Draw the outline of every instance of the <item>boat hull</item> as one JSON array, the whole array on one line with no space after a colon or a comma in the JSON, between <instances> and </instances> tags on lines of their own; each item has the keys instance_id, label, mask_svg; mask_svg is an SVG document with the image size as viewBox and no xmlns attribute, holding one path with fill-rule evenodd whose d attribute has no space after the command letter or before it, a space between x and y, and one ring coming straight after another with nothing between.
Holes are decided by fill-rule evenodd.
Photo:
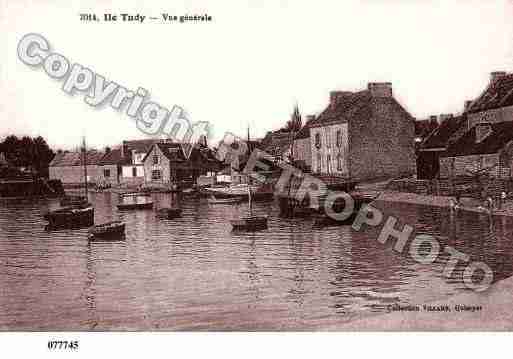
<instances>
[{"instance_id":1,"label":"boat hull","mask_svg":"<svg viewBox=\"0 0 513 359\"><path fill-rule=\"evenodd\" d=\"M266 229L268 225L268 217L247 217L239 219L230 221L233 228L233 230L254 231L264 229Z\"/></svg>"},{"instance_id":2,"label":"boat hull","mask_svg":"<svg viewBox=\"0 0 513 359\"><path fill-rule=\"evenodd\" d=\"M164 208L157 211L157 218L164 219L172 219L181 217L182 211L181 209L177 208Z\"/></svg>"},{"instance_id":3,"label":"boat hull","mask_svg":"<svg viewBox=\"0 0 513 359\"><path fill-rule=\"evenodd\" d=\"M72 208L59 210L50 212L44 216L44 219L48 221L48 225L46 227L47 230L64 229L69 229L89 227L94 225L94 207L88 207L86 208L82 208L74 209Z\"/></svg>"},{"instance_id":4,"label":"boat hull","mask_svg":"<svg viewBox=\"0 0 513 359\"><path fill-rule=\"evenodd\" d=\"M153 209L153 202L148 202L150 203L143 203L123 204L119 204L117 207L119 211L141 210L148 210Z\"/></svg>"},{"instance_id":5,"label":"boat hull","mask_svg":"<svg viewBox=\"0 0 513 359\"><path fill-rule=\"evenodd\" d=\"M100 239L105 240L116 240L123 239L125 235L125 230L126 226L125 223L119 222L114 222L112 223L103 225L95 226L89 230L89 235L90 239L94 239L96 240Z\"/></svg>"}]
</instances>

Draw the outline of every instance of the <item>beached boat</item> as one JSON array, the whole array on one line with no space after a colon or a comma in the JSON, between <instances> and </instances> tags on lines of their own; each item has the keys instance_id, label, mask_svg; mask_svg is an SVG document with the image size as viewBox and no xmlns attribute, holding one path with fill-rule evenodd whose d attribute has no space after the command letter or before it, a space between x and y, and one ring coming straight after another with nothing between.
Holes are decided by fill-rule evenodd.
<instances>
[{"instance_id":1,"label":"beached boat","mask_svg":"<svg viewBox=\"0 0 513 359\"><path fill-rule=\"evenodd\" d=\"M176 218L181 217L182 212L182 208L162 208L157 211L156 217L162 219L172 219Z\"/></svg>"},{"instance_id":2,"label":"beached boat","mask_svg":"<svg viewBox=\"0 0 513 359\"><path fill-rule=\"evenodd\" d=\"M208 203L211 204L236 204L241 202L245 199L242 197L238 197L218 198L214 197L216 196L212 196L208 199Z\"/></svg>"},{"instance_id":3,"label":"beached boat","mask_svg":"<svg viewBox=\"0 0 513 359\"><path fill-rule=\"evenodd\" d=\"M125 230L126 224L120 221L113 221L99 225L96 225L89 230L89 235L90 239L119 239L125 236Z\"/></svg>"},{"instance_id":4,"label":"beached boat","mask_svg":"<svg viewBox=\"0 0 513 359\"><path fill-rule=\"evenodd\" d=\"M247 189L248 193L248 197L249 203L248 202L249 215L247 216L232 220L230 222L233 228L233 230L254 231L265 229L267 228L268 218L267 216L257 216L253 215L252 210L252 194L251 189L249 186Z\"/></svg>"},{"instance_id":5,"label":"beached boat","mask_svg":"<svg viewBox=\"0 0 513 359\"><path fill-rule=\"evenodd\" d=\"M117 205L118 210L122 211L133 210L148 210L153 208L153 201L147 201L145 202L141 202L125 203L121 203Z\"/></svg>"}]
</instances>

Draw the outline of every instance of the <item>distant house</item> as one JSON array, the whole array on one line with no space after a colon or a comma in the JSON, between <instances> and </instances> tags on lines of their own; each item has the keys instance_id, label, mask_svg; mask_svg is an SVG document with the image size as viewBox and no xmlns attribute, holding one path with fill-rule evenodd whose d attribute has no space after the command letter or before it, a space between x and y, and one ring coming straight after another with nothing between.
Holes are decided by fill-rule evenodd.
<instances>
[{"instance_id":1,"label":"distant house","mask_svg":"<svg viewBox=\"0 0 513 359\"><path fill-rule=\"evenodd\" d=\"M310 133L312 166L312 173L319 175L325 175L350 178L354 180L361 180L410 176L416 172L414 141L414 118L397 102L392 93L392 85L388 83L369 83L367 90L358 92L336 91L330 93L330 103L310 127Z\"/></svg>"},{"instance_id":2,"label":"distant house","mask_svg":"<svg viewBox=\"0 0 513 359\"><path fill-rule=\"evenodd\" d=\"M157 143L152 146L142 161L144 166L145 180L145 184L166 184L184 182L196 183L199 177L208 175L213 178L216 172L222 169L212 150L205 146L199 144L195 145L190 154L189 158L186 157L183 146L189 146L177 143Z\"/></svg>"},{"instance_id":3,"label":"distant house","mask_svg":"<svg viewBox=\"0 0 513 359\"><path fill-rule=\"evenodd\" d=\"M148 152L154 144L161 142L163 140L153 139L146 139L144 140L123 141L121 148L121 155L122 161L120 183L127 185L140 185L145 182L144 159Z\"/></svg>"},{"instance_id":4,"label":"distant house","mask_svg":"<svg viewBox=\"0 0 513 359\"><path fill-rule=\"evenodd\" d=\"M447 178L470 175L477 172L489 172L490 176L503 177L509 177L511 173L511 166L509 154L510 150L509 145L512 130L513 116L513 74L495 71L491 73L488 86L480 96L473 101L467 101L462 119L455 125L456 129L450 138L446 153L440 155L440 178Z\"/></svg>"},{"instance_id":5,"label":"distant house","mask_svg":"<svg viewBox=\"0 0 513 359\"><path fill-rule=\"evenodd\" d=\"M122 170L122 166L129 161L123 157L121 148L117 148L106 152L102 159L100 160L99 164L100 168L99 179L99 183L104 184L116 185L121 182Z\"/></svg>"},{"instance_id":6,"label":"distant house","mask_svg":"<svg viewBox=\"0 0 513 359\"><path fill-rule=\"evenodd\" d=\"M442 121L439 126L426 137L421 143L417 151L417 179L432 179L439 178L440 174L440 157L445 155L449 142L461 127L465 125L467 119L466 115L455 116L457 117L450 116L442 117Z\"/></svg>"},{"instance_id":7,"label":"distant house","mask_svg":"<svg viewBox=\"0 0 513 359\"><path fill-rule=\"evenodd\" d=\"M49 178L52 179L59 180L64 184L82 184L84 181L84 173L83 156L80 151L72 152L65 152L57 153L49 166ZM96 183L101 177L100 165L99 164L105 153L94 150L92 150L87 152L86 158L87 168L87 178L89 182Z\"/></svg>"},{"instance_id":8,"label":"distant house","mask_svg":"<svg viewBox=\"0 0 513 359\"><path fill-rule=\"evenodd\" d=\"M463 176L474 176L481 173L496 178L510 178L513 158L513 122L509 121L508 122L486 123L479 123L474 126L455 142L451 143L448 147L446 152L441 156L440 163L441 178L451 178Z\"/></svg>"},{"instance_id":9,"label":"distant house","mask_svg":"<svg viewBox=\"0 0 513 359\"><path fill-rule=\"evenodd\" d=\"M312 156L311 146L310 131L310 127L315 123L316 117L313 115L309 115L305 124L297 133L294 138L294 142L293 149L292 153L294 161L294 166L306 172L311 172Z\"/></svg>"}]
</instances>

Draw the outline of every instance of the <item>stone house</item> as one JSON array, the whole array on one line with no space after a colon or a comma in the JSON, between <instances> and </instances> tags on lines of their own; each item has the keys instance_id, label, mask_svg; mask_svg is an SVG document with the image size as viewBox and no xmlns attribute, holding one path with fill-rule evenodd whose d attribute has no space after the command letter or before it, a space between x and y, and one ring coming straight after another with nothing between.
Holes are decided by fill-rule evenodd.
<instances>
[{"instance_id":1,"label":"stone house","mask_svg":"<svg viewBox=\"0 0 513 359\"><path fill-rule=\"evenodd\" d=\"M384 178L411 176L416 172L414 141L414 119L397 101L393 96L391 83L369 83L367 90L358 92L334 91L330 93L330 101L327 107L310 127L311 163L312 173L319 175L325 175L350 178L357 181Z\"/></svg>"},{"instance_id":2,"label":"stone house","mask_svg":"<svg viewBox=\"0 0 513 359\"><path fill-rule=\"evenodd\" d=\"M52 180L60 180L63 184L74 185L81 185L84 181L84 169L82 152L78 151L71 152L65 151L66 152L57 153L49 166L49 178ZM105 153L94 150L88 151L86 156L87 170L87 178L89 183L97 183L101 177L100 161L103 157Z\"/></svg>"},{"instance_id":3,"label":"stone house","mask_svg":"<svg viewBox=\"0 0 513 359\"><path fill-rule=\"evenodd\" d=\"M189 183L195 183L199 177L208 175L212 178L215 173L221 170L220 162L215 158L214 153L208 147L198 144L194 146L188 159L185 155L183 146L189 146L184 144L174 143L158 143L152 146L142 161L144 166L145 180L145 184L152 184Z\"/></svg>"},{"instance_id":4,"label":"stone house","mask_svg":"<svg viewBox=\"0 0 513 359\"><path fill-rule=\"evenodd\" d=\"M508 122L484 123L479 123L475 125L461 137L457 141L450 144L440 160L441 178L472 177L481 174L495 178L511 178L511 172L513 149L513 122L509 121Z\"/></svg>"},{"instance_id":5,"label":"stone house","mask_svg":"<svg viewBox=\"0 0 513 359\"><path fill-rule=\"evenodd\" d=\"M122 165L126 163L126 159L122 155L122 148L118 148L106 152L106 153L102 158L99 163L100 168L99 179L99 184L105 184L116 185L120 184L121 180L122 170Z\"/></svg>"}]
</instances>

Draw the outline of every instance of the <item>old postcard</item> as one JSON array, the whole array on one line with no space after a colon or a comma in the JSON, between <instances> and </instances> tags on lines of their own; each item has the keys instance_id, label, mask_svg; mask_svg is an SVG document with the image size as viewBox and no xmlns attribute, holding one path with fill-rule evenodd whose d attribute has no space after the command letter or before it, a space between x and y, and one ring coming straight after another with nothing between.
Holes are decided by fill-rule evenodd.
<instances>
[{"instance_id":1,"label":"old postcard","mask_svg":"<svg viewBox=\"0 0 513 359\"><path fill-rule=\"evenodd\" d=\"M513 329L513 171L513 3L509 1L321 1L309 2L248 0L235 2L175 1L56 1L1 0L0 170L0 329L5 332L180 331L292 332L301 331L509 331ZM48 341L48 350L77 350L78 341Z\"/></svg>"}]
</instances>

